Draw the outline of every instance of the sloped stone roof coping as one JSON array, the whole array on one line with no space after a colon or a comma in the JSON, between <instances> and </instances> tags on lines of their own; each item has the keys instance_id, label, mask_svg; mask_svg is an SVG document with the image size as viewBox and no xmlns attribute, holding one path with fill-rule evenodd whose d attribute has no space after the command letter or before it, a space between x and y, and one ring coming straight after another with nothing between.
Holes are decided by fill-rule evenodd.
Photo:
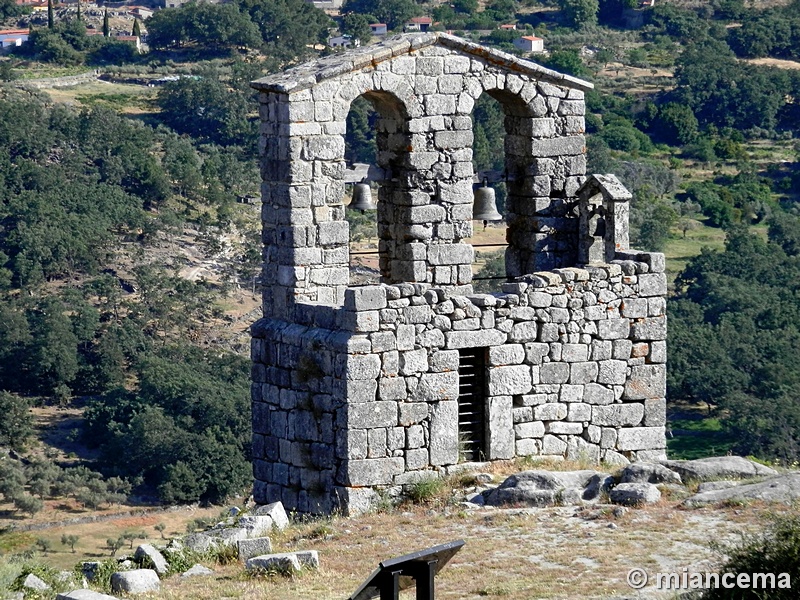
<instances>
[{"instance_id":1,"label":"sloped stone roof coping","mask_svg":"<svg viewBox=\"0 0 800 600\"><path fill-rule=\"evenodd\" d=\"M348 50L341 54L326 57L305 63L281 73L267 76L251 82L251 87L264 92L292 93L307 89L324 80L358 70L390 59L394 57L437 44L480 58L507 71L527 75L542 81L575 89L586 91L593 89L593 84L584 80L549 69L507 53L471 42L455 36L440 32L429 32L418 34L405 34L391 37L378 44Z\"/></svg>"},{"instance_id":2,"label":"sloped stone roof coping","mask_svg":"<svg viewBox=\"0 0 800 600\"><path fill-rule=\"evenodd\" d=\"M632 194L618 179L614 174L591 174L576 192L579 197L585 193L596 193L596 190L600 191L608 198L619 201L632 199Z\"/></svg>"}]
</instances>

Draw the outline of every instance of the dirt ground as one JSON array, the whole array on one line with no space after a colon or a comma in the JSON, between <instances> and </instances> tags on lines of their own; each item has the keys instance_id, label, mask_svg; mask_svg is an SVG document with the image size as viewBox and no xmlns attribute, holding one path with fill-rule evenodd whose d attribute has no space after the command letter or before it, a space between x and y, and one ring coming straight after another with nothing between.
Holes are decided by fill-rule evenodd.
<instances>
[{"instance_id":1,"label":"dirt ground","mask_svg":"<svg viewBox=\"0 0 800 600\"><path fill-rule=\"evenodd\" d=\"M627 572L636 566L645 569L652 578L658 572L709 571L719 558L709 546L710 540L735 542L743 531L758 530L765 507L687 510L676 508L676 502L664 501L654 507L629 511L615 519L610 506L527 509L483 509L471 510L413 507L350 519L340 518L295 529L286 536L276 538L276 551L318 549L322 568L317 572L305 572L293 579L248 577L240 567L214 567L216 574L208 579L169 579L164 583L160 597L172 600L190 597L200 600L222 598L273 600L293 598L340 599L352 594L381 560L461 538L467 543L437 578L437 598L475 600L485 597L502 597L509 600L588 598L606 598L635 592L626 583ZM640 598L661 597L654 589L645 589ZM414 598L409 591L402 598Z\"/></svg>"}]
</instances>

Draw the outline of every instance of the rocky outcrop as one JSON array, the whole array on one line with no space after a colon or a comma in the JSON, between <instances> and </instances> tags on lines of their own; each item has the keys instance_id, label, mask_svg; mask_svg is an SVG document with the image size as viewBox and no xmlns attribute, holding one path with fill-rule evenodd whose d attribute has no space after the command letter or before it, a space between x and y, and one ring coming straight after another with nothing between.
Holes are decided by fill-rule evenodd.
<instances>
[{"instance_id":1,"label":"rocky outcrop","mask_svg":"<svg viewBox=\"0 0 800 600\"><path fill-rule=\"evenodd\" d=\"M688 498L682 503L686 506L696 506L720 503L735 503L755 501L776 502L790 504L800 499L800 473L791 473L791 474L775 476L761 482L736 484L720 489L706 489Z\"/></svg>"},{"instance_id":2,"label":"rocky outcrop","mask_svg":"<svg viewBox=\"0 0 800 600\"><path fill-rule=\"evenodd\" d=\"M488 493L485 504L496 506L512 505L536 507L599 501L602 491L607 491L614 481L609 474L589 470L566 472L552 472L541 470L532 470L519 473L508 477L500 486Z\"/></svg>"},{"instance_id":3,"label":"rocky outcrop","mask_svg":"<svg viewBox=\"0 0 800 600\"><path fill-rule=\"evenodd\" d=\"M663 465L679 474L684 481L692 480L699 481L705 481L730 478L739 479L774 476L778 474L775 470L745 458L736 456L727 456L723 457L713 457L694 460L673 460L661 461Z\"/></svg>"}]
</instances>

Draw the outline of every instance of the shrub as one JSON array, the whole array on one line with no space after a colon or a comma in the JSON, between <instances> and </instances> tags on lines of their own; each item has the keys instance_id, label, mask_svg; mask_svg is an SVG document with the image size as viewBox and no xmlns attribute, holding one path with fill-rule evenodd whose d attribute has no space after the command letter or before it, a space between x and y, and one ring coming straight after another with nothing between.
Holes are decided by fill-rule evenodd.
<instances>
[{"instance_id":1,"label":"shrub","mask_svg":"<svg viewBox=\"0 0 800 600\"><path fill-rule=\"evenodd\" d=\"M729 573L736 575L740 573L752 575L758 573L775 575L774 589L739 589L735 591L722 588L708 590L703 596L704 600L713 600L727 598L746 599L769 598L773 600L796 598L796 592L791 589L780 589L781 574L788 574L790 580L797 582L800 577L800 515L790 515L774 516L770 525L764 532L750 536L744 536L741 542L731 547L717 548L729 557L720 570L720 574ZM751 579L751 585L756 583Z\"/></svg>"}]
</instances>

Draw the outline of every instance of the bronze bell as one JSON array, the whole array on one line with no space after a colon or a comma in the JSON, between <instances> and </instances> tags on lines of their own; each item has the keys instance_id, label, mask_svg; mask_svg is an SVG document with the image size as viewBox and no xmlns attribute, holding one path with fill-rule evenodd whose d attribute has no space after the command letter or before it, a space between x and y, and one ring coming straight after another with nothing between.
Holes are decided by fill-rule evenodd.
<instances>
[{"instance_id":1,"label":"bronze bell","mask_svg":"<svg viewBox=\"0 0 800 600\"><path fill-rule=\"evenodd\" d=\"M478 188L474 191L473 212L473 220L481 220L485 222L492 221L500 221L503 219L502 215L498 212L496 204L495 190L488 186L488 180L484 179L482 187Z\"/></svg>"},{"instance_id":2,"label":"bronze bell","mask_svg":"<svg viewBox=\"0 0 800 600\"><path fill-rule=\"evenodd\" d=\"M362 182L355 184L351 201L349 205L350 209L358 210L362 212L369 210L376 210L377 206L373 203L371 189L369 184L362 181Z\"/></svg>"}]
</instances>

